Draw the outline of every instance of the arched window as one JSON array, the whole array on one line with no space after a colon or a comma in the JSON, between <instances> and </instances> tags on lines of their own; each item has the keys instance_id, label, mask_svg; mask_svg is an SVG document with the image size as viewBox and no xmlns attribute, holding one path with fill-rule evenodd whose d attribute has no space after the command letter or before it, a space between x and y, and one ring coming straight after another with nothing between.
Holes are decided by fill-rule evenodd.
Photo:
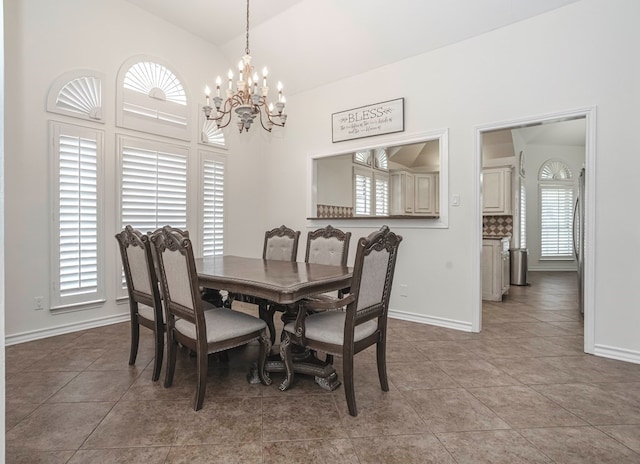
<instances>
[{"instance_id":1,"label":"arched window","mask_svg":"<svg viewBox=\"0 0 640 464\"><path fill-rule=\"evenodd\" d=\"M118 74L117 87L117 126L190 141L190 122L187 96L181 80L174 71L157 59L146 57L133 57L123 64Z\"/></svg>"},{"instance_id":2,"label":"arched window","mask_svg":"<svg viewBox=\"0 0 640 464\"><path fill-rule=\"evenodd\" d=\"M85 70L77 70L60 75L53 83L48 95L47 102L47 111L50 112L87 120L103 123L102 100L103 102L102 90L103 74L95 71Z\"/></svg>"},{"instance_id":3,"label":"arched window","mask_svg":"<svg viewBox=\"0 0 640 464\"><path fill-rule=\"evenodd\" d=\"M573 176L570 168L563 160L551 159L544 162L539 171L540 210L541 250L541 258L554 259L573 259L573 215L574 187Z\"/></svg>"}]
</instances>

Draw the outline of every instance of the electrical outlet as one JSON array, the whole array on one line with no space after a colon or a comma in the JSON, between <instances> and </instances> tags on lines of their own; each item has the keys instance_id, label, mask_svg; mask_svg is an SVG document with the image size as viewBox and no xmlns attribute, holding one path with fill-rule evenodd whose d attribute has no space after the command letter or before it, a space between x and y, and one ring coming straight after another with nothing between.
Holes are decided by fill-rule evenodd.
<instances>
[{"instance_id":1,"label":"electrical outlet","mask_svg":"<svg viewBox=\"0 0 640 464\"><path fill-rule=\"evenodd\" d=\"M44 307L44 297L42 296L36 296L34 299L35 309L38 310L42 310Z\"/></svg>"},{"instance_id":2,"label":"electrical outlet","mask_svg":"<svg viewBox=\"0 0 640 464\"><path fill-rule=\"evenodd\" d=\"M400 284L400 296L403 297L407 297L408 295L408 287L410 287L406 284Z\"/></svg>"}]
</instances>

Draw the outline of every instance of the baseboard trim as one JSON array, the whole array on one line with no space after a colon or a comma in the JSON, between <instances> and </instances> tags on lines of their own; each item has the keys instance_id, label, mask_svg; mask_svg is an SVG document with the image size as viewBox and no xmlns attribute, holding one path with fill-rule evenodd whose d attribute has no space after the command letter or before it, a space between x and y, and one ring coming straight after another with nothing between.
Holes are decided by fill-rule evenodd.
<instances>
[{"instance_id":1,"label":"baseboard trim","mask_svg":"<svg viewBox=\"0 0 640 464\"><path fill-rule=\"evenodd\" d=\"M10 335L5 335L5 346L9 346L50 337L104 326L129 321L131 313L127 312L122 314L94 319L82 322L63 325L51 328L37 330Z\"/></svg>"},{"instance_id":2,"label":"baseboard trim","mask_svg":"<svg viewBox=\"0 0 640 464\"><path fill-rule=\"evenodd\" d=\"M444 318L422 315L394 310L389 310L389 317L396 319L412 322L414 322L452 329L468 332L472 332L472 327L471 323Z\"/></svg>"},{"instance_id":3,"label":"baseboard trim","mask_svg":"<svg viewBox=\"0 0 640 464\"><path fill-rule=\"evenodd\" d=\"M640 352L637 351L602 345L595 344L594 349L594 355L637 364L640 364Z\"/></svg>"}]
</instances>

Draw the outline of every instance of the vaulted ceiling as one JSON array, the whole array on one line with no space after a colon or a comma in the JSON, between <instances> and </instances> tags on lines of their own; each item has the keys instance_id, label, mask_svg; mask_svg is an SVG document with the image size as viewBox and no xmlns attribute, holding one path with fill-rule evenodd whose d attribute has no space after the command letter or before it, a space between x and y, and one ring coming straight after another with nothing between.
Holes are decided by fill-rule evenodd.
<instances>
[{"instance_id":1,"label":"vaulted ceiling","mask_svg":"<svg viewBox=\"0 0 640 464\"><path fill-rule=\"evenodd\" d=\"M252 0L250 6L250 47L253 63L258 70L268 65L271 77L284 81L288 95L304 91L397 61L464 40L580 0L393 0ZM230 63L237 63L245 51L246 3L241 0L126 0L141 8L201 37L219 47ZM221 75L226 74L226 69L219 69Z\"/></svg>"}]
</instances>

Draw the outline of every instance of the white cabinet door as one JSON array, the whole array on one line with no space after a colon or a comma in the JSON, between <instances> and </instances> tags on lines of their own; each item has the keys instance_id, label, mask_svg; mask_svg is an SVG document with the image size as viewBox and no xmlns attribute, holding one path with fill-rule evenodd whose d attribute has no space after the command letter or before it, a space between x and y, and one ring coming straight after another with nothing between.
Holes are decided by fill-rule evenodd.
<instances>
[{"instance_id":1,"label":"white cabinet door","mask_svg":"<svg viewBox=\"0 0 640 464\"><path fill-rule=\"evenodd\" d=\"M512 215L511 202L511 168L491 168L489 169L483 169L483 215Z\"/></svg>"},{"instance_id":2,"label":"white cabinet door","mask_svg":"<svg viewBox=\"0 0 640 464\"><path fill-rule=\"evenodd\" d=\"M482 266L481 270L482 286L482 300L501 301L503 294L508 293L510 281L510 261L508 249L508 238L503 239L483 239L482 248L482 256L481 260Z\"/></svg>"},{"instance_id":3,"label":"white cabinet door","mask_svg":"<svg viewBox=\"0 0 640 464\"><path fill-rule=\"evenodd\" d=\"M391 194L390 215L401 215L412 214L414 211L415 194L414 193L415 184L414 175L407 172L395 172L390 174L391 182Z\"/></svg>"},{"instance_id":4,"label":"white cabinet door","mask_svg":"<svg viewBox=\"0 0 640 464\"><path fill-rule=\"evenodd\" d=\"M436 210L436 203L435 199L436 195L436 183L435 174L431 173L425 174L415 174L415 213L420 214L435 214Z\"/></svg>"}]
</instances>

